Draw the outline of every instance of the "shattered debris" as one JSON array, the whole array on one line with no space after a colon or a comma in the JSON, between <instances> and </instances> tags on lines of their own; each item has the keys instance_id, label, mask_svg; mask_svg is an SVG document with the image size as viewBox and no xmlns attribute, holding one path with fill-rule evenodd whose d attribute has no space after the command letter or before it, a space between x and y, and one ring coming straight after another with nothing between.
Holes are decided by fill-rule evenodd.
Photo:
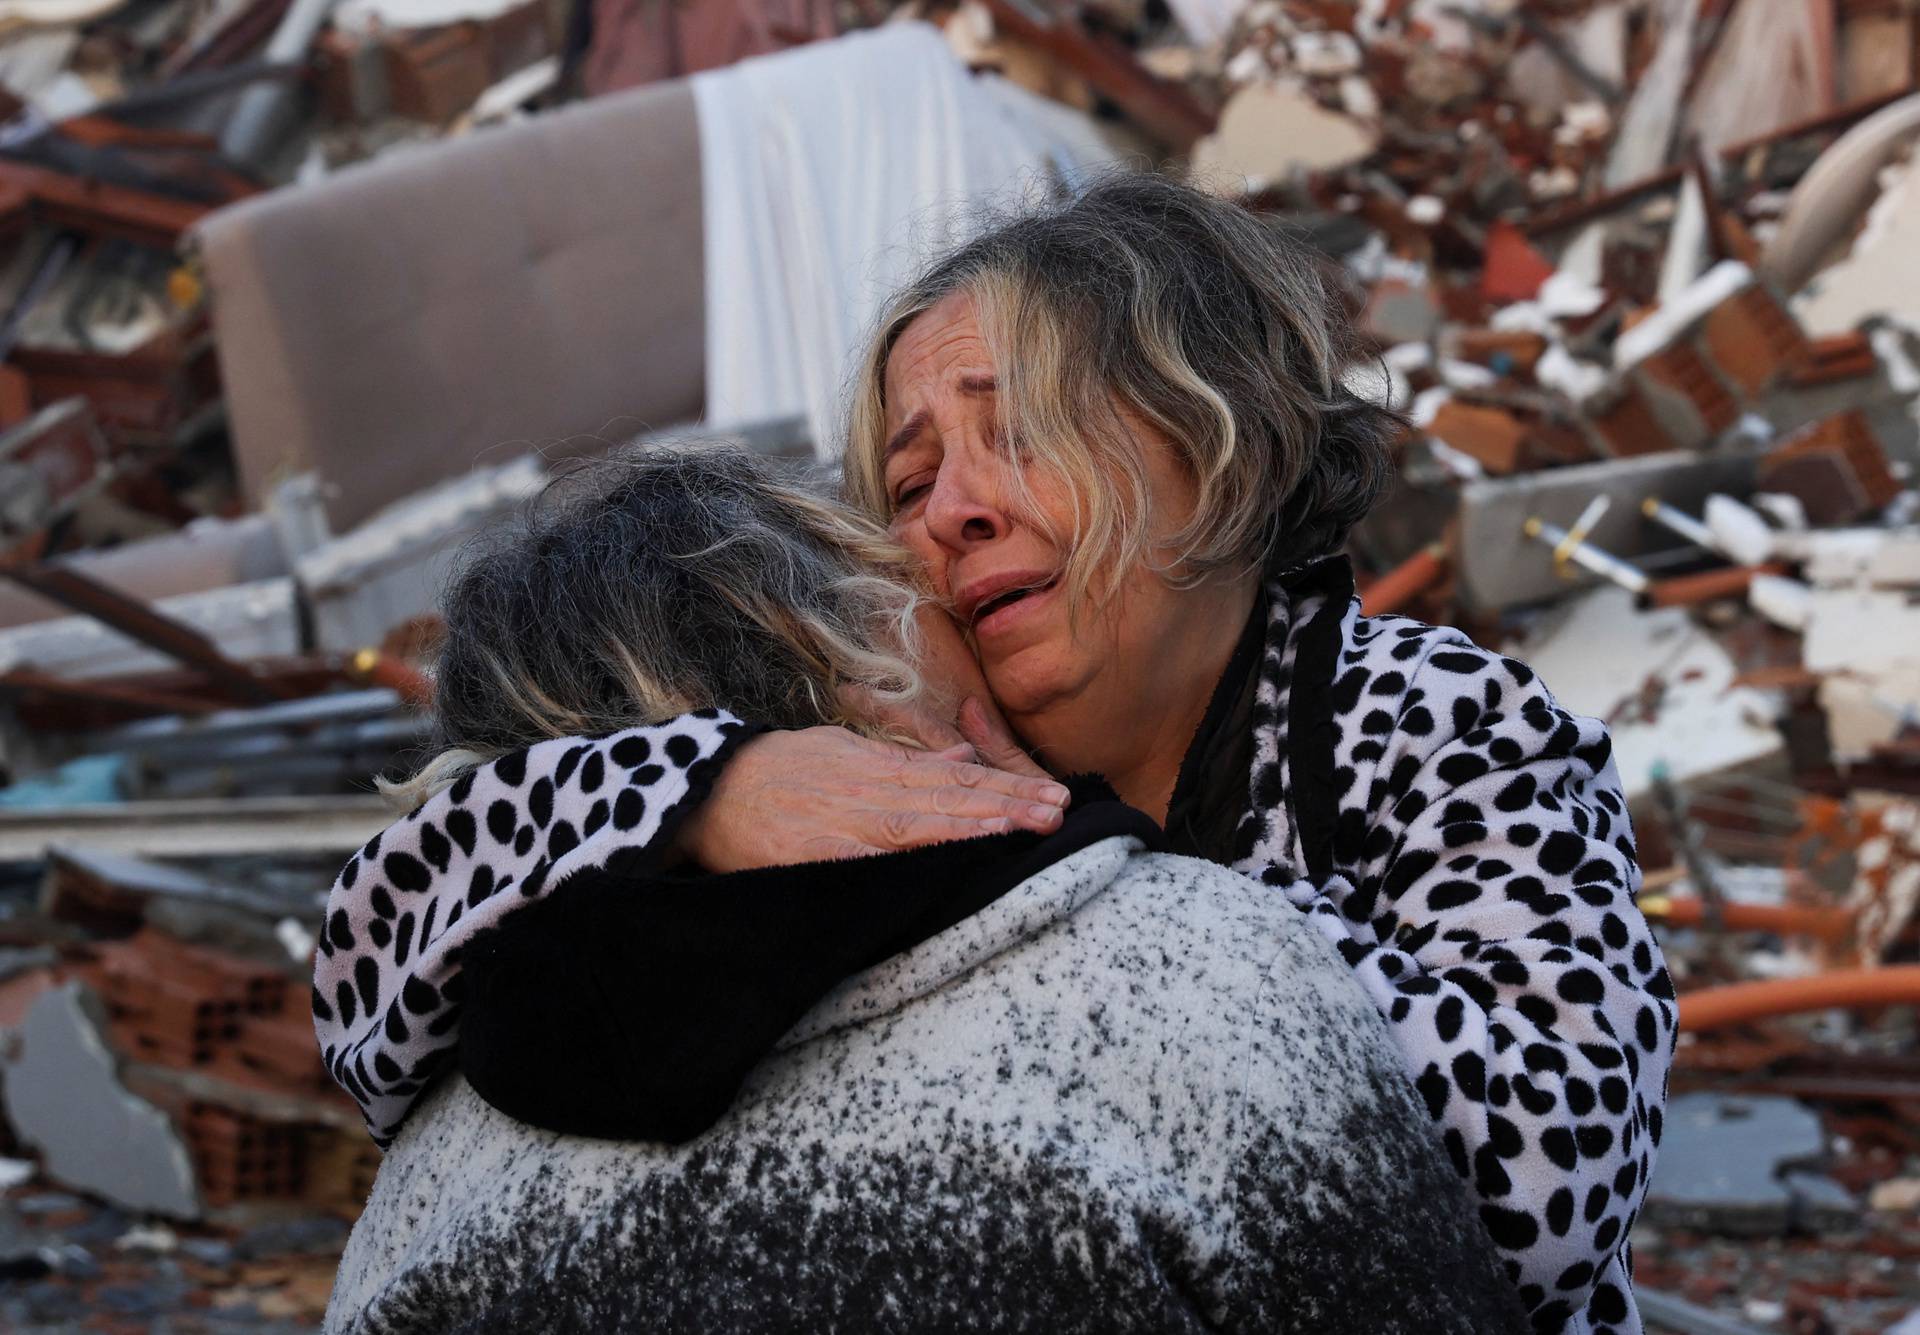
<instances>
[{"instance_id":1,"label":"shattered debris","mask_svg":"<svg viewBox=\"0 0 1920 1335\"><path fill-rule=\"evenodd\" d=\"M301 993L330 865L385 823L367 777L401 770L425 740L436 591L459 544L540 489L564 461L647 431L726 431L771 454L831 466L835 363L885 276L873 252L939 204L1000 205L1019 187L1060 192L1120 162L1152 161L1296 229L1340 281L1370 357L1346 381L1405 414L1395 490L1352 540L1366 609L1448 622L1535 665L1565 703L1609 723L1648 878L1645 894L1691 1018L1637 1262L1649 1320L1676 1328L1864 1331L1920 1323L1920 1080L1909 986L1920 934L1920 7L1905 0L1042 0L234 0L78 1L0 15L0 1094L7 1112L0 1177L0 1322L67 1322L83 1300L133 1321L198 1306L299 1323L317 1317L340 1222L357 1209L376 1159L319 1067ZM259 1240L249 1209L328 1219L312 1249ZM910 116L899 85L946 90Z\"/></svg>"}]
</instances>

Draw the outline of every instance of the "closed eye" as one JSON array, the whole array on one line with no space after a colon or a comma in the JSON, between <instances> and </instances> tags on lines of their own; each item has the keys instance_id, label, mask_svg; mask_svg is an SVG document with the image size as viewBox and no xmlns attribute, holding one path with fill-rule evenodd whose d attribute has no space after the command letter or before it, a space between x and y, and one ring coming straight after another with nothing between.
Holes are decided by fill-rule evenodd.
<instances>
[{"instance_id":1,"label":"closed eye","mask_svg":"<svg viewBox=\"0 0 1920 1335\"><path fill-rule=\"evenodd\" d=\"M930 490L931 484L926 482L916 482L901 489L893 498L893 510L896 515L907 508L919 497Z\"/></svg>"}]
</instances>

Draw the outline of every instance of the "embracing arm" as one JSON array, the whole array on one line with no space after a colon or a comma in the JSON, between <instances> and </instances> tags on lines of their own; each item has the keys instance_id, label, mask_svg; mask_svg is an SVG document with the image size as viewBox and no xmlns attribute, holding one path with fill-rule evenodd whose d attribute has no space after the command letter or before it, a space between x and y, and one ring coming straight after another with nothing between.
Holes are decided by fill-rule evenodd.
<instances>
[{"instance_id":1,"label":"embracing arm","mask_svg":"<svg viewBox=\"0 0 1920 1335\"><path fill-rule=\"evenodd\" d=\"M395 824L349 861L332 890L317 959L313 1003L317 1038L330 1073L359 1103L376 1140L387 1143L458 1041L466 945L521 905L588 871L630 878L661 868L676 850L715 870L876 853L1015 828L1046 831L1058 825L1067 790L1054 783L863 739L836 727L760 734L720 710L704 710L600 739L553 739L482 766Z\"/></svg>"},{"instance_id":2,"label":"embracing arm","mask_svg":"<svg viewBox=\"0 0 1920 1335\"><path fill-rule=\"evenodd\" d=\"M511 754L473 771L380 834L347 863L332 889L316 962L312 1002L318 1041L329 1072L357 1101L376 1141L389 1142L420 1092L442 1066L457 1038L462 987L461 958L465 945L515 907L585 870L661 858L678 822L704 792L719 764L752 732L731 716L710 710L596 739L557 739Z\"/></svg>"},{"instance_id":3,"label":"embracing arm","mask_svg":"<svg viewBox=\"0 0 1920 1335\"><path fill-rule=\"evenodd\" d=\"M1676 1013L1672 986L1636 898L1639 874L1624 802L1603 725L1563 711L1528 668L1466 644L1455 634L1421 629L1424 657L1406 667L1397 693L1397 712L1360 724L1376 746L1377 764L1345 770L1357 784L1371 775L1367 821L1344 821L1334 836L1340 873L1331 885L1287 887L1335 943L1390 1021L1411 1073L1456 1166L1478 1191L1481 1218L1516 1275L1523 1299L1545 1330L1585 1307L1597 1284L1619 1280L1619 1254L1644 1195L1659 1136ZM1369 677L1337 684L1356 697ZM1615 1309L1620 1296L1604 1293L1596 1306Z\"/></svg>"},{"instance_id":4,"label":"embracing arm","mask_svg":"<svg viewBox=\"0 0 1920 1335\"><path fill-rule=\"evenodd\" d=\"M464 960L468 979L459 1050L460 1069L481 1097L517 1119L548 1129L613 1138L683 1141L706 1131L731 1105L749 1073L818 1002L843 981L952 927L1039 871L1106 837L1125 836L1155 848L1161 833L1143 816L1119 803L1103 782L1076 781L1072 813L1051 836L1021 830L904 850L885 857L822 861L722 875L676 874L644 880L601 874L582 876L475 939Z\"/></svg>"},{"instance_id":5,"label":"embracing arm","mask_svg":"<svg viewBox=\"0 0 1920 1335\"><path fill-rule=\"evenodd\" d=\"M459 1049L459 1068L480 1097L509 1115L543 1129L609 1138L681 1142L705 1132L732 1104L747 1074L813 1005L844 979L915 942L928 926L930 865L902 869L898 858L820 863L733 875L644 881L603 873L582 876L479 936L465 955L467 986ZM964 859L965 845L943 845ZM971 842L1005 845L1007 837Z\"/></svg>"}]
</instances>

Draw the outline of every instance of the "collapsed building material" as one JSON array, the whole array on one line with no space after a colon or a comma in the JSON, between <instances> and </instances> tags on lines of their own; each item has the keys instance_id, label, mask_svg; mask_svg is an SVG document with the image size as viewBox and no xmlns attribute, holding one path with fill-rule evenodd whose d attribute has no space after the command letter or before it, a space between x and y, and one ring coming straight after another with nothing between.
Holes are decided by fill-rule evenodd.
<instances>
[{"instance_id":1,"label":"collapsed building material","mask_svg":"<svg viewBox=\"0 0 1920 1335\"><path fill-rule=\"evenodd\" d=\"M288 559L277 536L274 520L265 514L251 514L232 520L204 519L176 531L107 548L83 550L61 557L65 565L150 604L159 599L289 574ZM0 629L66 616L68 610L25 591L0 585Z\"/></svg>"},{"instance_id":2,"label":"collapsed building material","mask_svg":"<svg viewBox=\"0 0 1920 1335\"><path fill-rule=\"evenodd\" d=\"M1669 453L1472 482L1461 488L1459 557L1462 594L1472 607L1492 610L1559 597L1580 584L1562 578L1523 530L1527 520L1536 516L1563 529L1573 524L1596 496L1605 495L1611 503L1588 535L1593 544L1648 572L1664 573L1679 562L1697 559L1698 553L1646 518L1639 507L1652 496L1677 509L1695 513L1703 509L1708 496L1718 493L1748 494L1756 466L1749 456L1730 454L1703 458L1689 453Z\"/></svg>"},{"instance_id":3,"label":"collapsed building material","mask_svg":"<svg viewBox=\"0 0 1920 1335\"><path fill-rule=\"evenodd\" d=\"M1846 235L1877 194L1875 176L1920 129L1920 93L1881 108L1847 132L1819 158L1796 185L1774 237L1762 255L1761 269L1769 280L1785 290L1797 291L1810 280L1833 247Z\"/></svg>"},{"instance_id":4,"label":"collapsed building material","mask_svg":"<svg viewBox=\"0 0 1920 1335\"><path fill-rule=\"evenodd\" d=\"M78 502L103 483L108 450L86 401L78 398L59 401L0 433L0 569L36 557L49 527L71 513Z\"/></svg>"},{"instance_id":5,"label":"collapsed building material","mask_svg":"<svg viewBox=\"0 0 1920 1335\"><path fill-rule=\"evenodd\" d=\"M835 9L825 0L727 0L666 9L632 0L592 0L586 22L590 32L589 48L579 58L581 83L588 96L599 96L718 68L809 41L832 38L839 30Z\"/></svg>"},{"instance_id":6,"label":"collapsed building material","mask_svg":"<svg viewBox=\"0 0 1920 1335\"><path fill-rule=\"evenodd\" d=\"M1862 412L1855 410L1810 425L1781 443L1760 462L1755 483L1762 491L1794 495L1809 522L1822 527L1855 523L1887 506L1903 489L1888 467L1888 459Z\"/></svg>"},{"instance_id":7,"label":"collapsed building material","mask_svg":"<svg viewBox=\"0 0 1920 1335\"><path fill-rule=\"evenodd\" d=\"M10 1126L39 1155L43 1171L58 1182L97 1192L134 1209L179 1218L197 1217L201 1207L187 1150L162 1112L120 1086L119 1063L104 1042L89 991L76 982L47 991L33 1005L16 1036L15 1050L0 1059L5 1078L1 1088Z\"/></svg>"},{"instance_id":8,"label":"collapsed building material","mask_svg":"<svg viewBox=\"0 0 1920 1335\"><path fill-rule=\"evenodd\" d=\"M126 637L200 671L242 700L260 702L283 698L285 692L274 681L229 658L214 641L193 626L176 619L72 567L51 563L14 565L0 572L42 597L81 612Z\"/></svg>"},{"instance_id":9,"label":"collapsed building material","mask_svg":"<svg viewBox=\"0 0 1920 1335\"><path fill-rule=\"evenodd\" d=\"M1684 1299L1638 1284L1635 1290L1636 1301L1641 1313L1655 1328L1677 1332L1681 1335L1762 1335L1758 1327L1721 1316Z\"/></svg>"},{"instance_id":10,"label":"collapsed building material","mask_svg":"<svg viewBox=\"0 0 1920 1335\"><path fill-rule=\"evenodd\" d=\"M288 128L294 110L296 89L270 84L245 90L222 135L221 148L231 161L258 166ZM266 45L264 58L277 63L303 59L338 0L292 0Z\"/></svg>"},{"instance_id":11,"label":"collapsed building material","mask_svg":"<svg viewBox=\"0 0 1920 1335\"><path fill-rule=\"evenodd\" d=\"M1423 593L1450 574L1450 560L1445 545L1436 542L1421 550L1390 572L1373 581L1362 591L1363 613L1369 616L1383 615L1399 611L1407 602Z\"/></svg>"},{"instance_id":12,"label":"collapsed building material","mask_svg":"<svg viewBox=\"0 0 1920 1335\"><path fill-rule=\"evenodd\" d=\"M291 578L279 578L162 599L151 609L198 640L216 646L219 657L234 663L298 653L300 646L296 590ZM141 646L89 616L44 621L0 632L0 670L24 665L60 675L87 677L161 669L172 666L174 656ZM75 586L74 571L68 569L58 581L63 592ZM241 673L250 692L258 685L255 672L242 668ZM185 636L169 640L188 652L194 652Z\"/></svg>"},{"instance_id":13,"label":"collapsed building material","mask_svg":"<svg viewBox=\"0 0 1920 1335\"><path fill-rule=\"evenodd\" d=\"M1776 563L1761 565L1736 566L1651 581L1642 591L1640 605L1649 608L1691 607L1710 602L1744 596L1756 581L1784 576L1787 566Z\"/></svg>"},{"instance_id":14,"label":"collapsed building material","mask_svg":"<svg viewBox=\"0 0 1920 1335\"><path fill-rule=\"evenodd\" d=\"M1766 692L1736 685L1737 667L1724 648L1683 609L1638 610L1629 591L1604 588L1578 595L1535 628L1515 652L1550 682L1565 706L1608 722L1620 775L1630 802L1650 793L1656 774L1664 769L1678 785L1710 775L1780 763L1783 753L1782 737L1775 723L1779 706Z\"/></svg>"},{"instance_id":15,"label":"collapsed building material","mask_svg":"<svg viewBox=\"0 0 1920 1335\"><path fill-rule=\"evenodd\" d=\"M1744 264L1726 260L1622 334L1613 349L1615 368L1644 399L1665 436L1684 446L1700 446L1732 427L1742 411L1806 358L1807 340L1789 314Z\"/></svg>"},{"instance_id":16,"label":"collapsed building material","mask_svg":"<svg viewBox=\"0 0 1920 1335\"><path fill-rule=\"evenodd\" d=\"M1252 84L1236 92L1223 108L1217 129L1194 145L1191 173L1197 181L1231 193L1257 191L1283 184L1297 173L1345 166L1368 157L1380 143L1377 133L1358 120L1324 108L1307 93L1284 85Z\"/></svg>"},{"instance_id":17,"label":"collapsed building material","mask_svg":"<svg viewBox=\"0 0 1920 1335\"><path fill-rule=\"evenodd\" d=\"M1859 841L1855 852L1856 872L1845 906L1856 919L1857 957L1862 964L1879 965L1899 944L1920 910L1920 804L1888 796L1870 800L1859 813Z\"/></svg>"},{"instance_id":18,"label":"collapsed building material","mask_svg":"<svg viewBox=\"0 0 1920 1335\"><path fill-rule=\"evenodd\" d=\"M251 913L269 921L286 915L295 905L222 883L183 868L80 848L54 848L48 852L39 903L40 912L52 920L76 923L96 936L114 938L132 935L146 923L149 910L156 900L176 900ZM318 890L303 907L302 918L313 919L325 902Z\"/></svg>"},{"instance_id":19,"label":"collapsed building material","mask_svg":"<svg viewBox=\"0 0 1920 1335\"><path fill-rule=\"evenodd\" d=\"M224 710L191 718L160 718L137 721L98 735L94 742L102 749L126 756L130 764L156 771L155 780L142 791L173 794L194 786L187 772L197 768L225 770L251 794L263 794L272 786L276 766L301 770L303 756L308 763L307 780L324 779L337 770L360 774L367 757L402 749L425 739L424 721L404 709L398 692L384 688L326 693L257 708Z\"/></svg>"},{"instance_id":20,"label":"collapsed building material","mask_svg":"<svg viewBox=\"0 0 1920 1335\"><path fill-rule=\"evenodd\" d=\"M1214 130L1215 119L1182 88L1159 78L1141 66L1119 42L1088 32L1071 12L1059 9L1035 11L1006 0L982 0L997 26L1022 41L1047 52L1122 109L1145 130L1170 147L1183 150Z\"/></svg>"},{"instance_id":21,"label":"collapsed building material","mask_svg":"<svg viewBox=\"0 0 1920 1335\"><path fill-rule=\"evenodd\" d=\"M1442 405L1426 427L1430 434L1477 461L1490 476L1506 476L1522 469L1528 430L1514 415L1498 407L1476 405L1457 399L1450 399Z\"/></svg>"},{"instance_id":22,"label":"collapsed building material","mask_svg":"<svg viewBox=\"0 0 1920 1335\"><path fill-rule=\"evenodd\" d=\"M1726 904L1718 908L1719 927L1725 930L1769 932L1804 935L1831 942L1845 941L1855 930L1854 913L1844 908L1805 907L1792 905ZM1638 904L1649 918L1673 927L1699 926L1709 921L1708 905L1700 899L1643 894Z\"/></svg>"},{"instance_id":23,"label":"collapsed building material","mask_svg":"<svg viewBox=\"0 0 1920 1335\"><path fill-rule=\"evenodd\" d=\"M323 1098L246 1089L202 1073L140 1064L125 1069L126 1087L157 1108L163 1108L179 1131L207 1208L300 1203L353 1215L363 1203L380 1159L354 1114L335 1097Z\"/></svg>"},{"instance_id":24,"label":"collapsed building material","mask_svg":"<svg viewBox=\"0 0 1920 1335\"><path fill-rule=\"evenodd\" d=\"M390 823L393 809L383 798L368 796L153 801L25 810L0 810L0 862L39 862L50 848L82 845L117 855L146 858L232 856L255 854L348 854Z\"/></svg>"},{"instance_id":25,"label":"collapsed building material","mask_svg":"<svg viewBox=\"0 0 1920 1335\"><path fill-rule=\"evenodd\" d=\"M1647 595L1653 586L1645 572L1587 541L1585 536L1599 516L1590 509L1591 520L1584 516L1570 529L1563 529L1535 516L1524 522L1523 533L1550 549L1557 570L1563 571L1575 564L1640 597Z\"/></svg>"},{"instance_id":26,"label":"collapsed building material","mask_svg":"<svg viewBox=\"0 0 1920 1335\"><path fill-rule=\"evenodd\" d=\"M1669 1099L1664 1120L1663 1171L1652 1182L1643 1213L1658 1224L1699 1228L1732 1235L1781 1234L1805 1218L1811 1203L1807 1187L1794 1181L1795 1171L1818 1162L1826 1151L1826 1137L1816 1114L1787 1098L1737 1098L1711 1093L1684 1093Z\"/></svg>"},{"instance_id":27,"label":"collapsed building material","mask_svg":"<svg viewBox=\"0 0 1920 1335\"><path fill-rule=\"evenodd\" d=\"M296 576L310 612L317 647L339 654L377 645L394 628L430 611L450 572L453 557L464 543L538 494L550 481L542 460L530 457L495 467L477 469L406 497L378 512L348 534L327 541L299 558Z\"/></svg>"}]
</instances>

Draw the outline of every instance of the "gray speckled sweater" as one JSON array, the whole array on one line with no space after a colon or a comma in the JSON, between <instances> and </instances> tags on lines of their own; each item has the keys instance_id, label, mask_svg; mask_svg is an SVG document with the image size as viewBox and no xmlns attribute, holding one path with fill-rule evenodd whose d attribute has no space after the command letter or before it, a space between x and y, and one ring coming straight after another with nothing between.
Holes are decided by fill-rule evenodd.
<instances>
[{"instance_id":1,"label":"gray speckled sweater","mask_svg":"<svg viewBox=\"0 0 1920 1335\"><path fill-rule=\"evenodd\" d=\"M1204 861L1140 852L1136 841L1109 837L1065 858L947 931L845 983L814 1009L750 1078L731 1112L706 1135L681 1146L591 1140L535 1130L490 1108L457 1076L441 1082L399 1133L343 1259L326 1323L329 1332L910 1330L1502 1332L1528 1329L1522 1309L1406 1081L1385 1024L1327 943L1280 895Z\"/></svg>"}]
</instances>

